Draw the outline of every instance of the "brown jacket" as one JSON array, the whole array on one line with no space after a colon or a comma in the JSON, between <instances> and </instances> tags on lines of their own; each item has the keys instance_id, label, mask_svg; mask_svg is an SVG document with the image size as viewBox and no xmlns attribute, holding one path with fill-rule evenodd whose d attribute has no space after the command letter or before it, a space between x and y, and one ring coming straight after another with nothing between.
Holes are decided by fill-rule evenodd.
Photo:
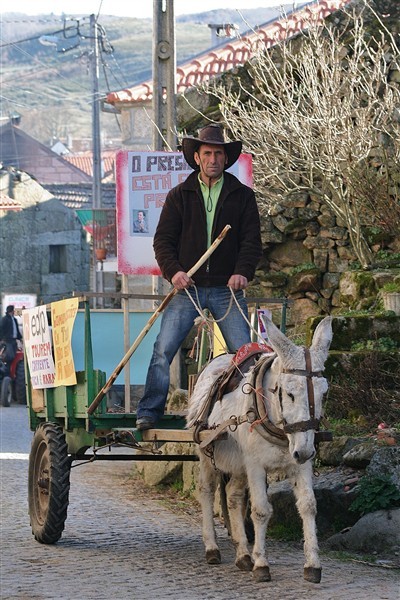
<instances>
[{"instance_id":1,"label":"brown jacket","mask_svg":"<svg viewBox=\"0 0 400 600\"><path fill-rule=\"evenodd\" d=\"M196 285L206 287L226 285L232 273L245 276L249 282L253 279L256 267L262 253L259 214L253 190L243 184L232 174L225 172L223 185L216 209L213 226L212 241L216 238L228 223L231 227L225 238L207 261L193 276ZM192 172L185 181L170 190L165 201L154 238L154 248L156 259L165 278L170 281L178 271L187 272L207 250L206 216L203 197L198 180L198 172Z\"/></svg>"}]
</instances>

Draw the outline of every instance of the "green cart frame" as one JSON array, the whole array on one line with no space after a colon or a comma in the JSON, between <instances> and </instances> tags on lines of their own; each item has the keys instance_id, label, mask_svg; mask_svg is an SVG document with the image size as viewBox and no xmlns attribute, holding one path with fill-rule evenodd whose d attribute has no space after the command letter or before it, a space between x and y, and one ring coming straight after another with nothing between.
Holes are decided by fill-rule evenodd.
<instances>
[{"instance_id":1,"label":"green cart frame","mask_svg":"<svg viewBox=\"0 0 400 600\"><path fill-rule=\"evenodd\" d=\"M59 540L63 532L69 503L70 473L73 461L118 460L197 461L198 457L192 453L173 455L160 452L160 446L166 442L193 442L193 432L185 429L185 413L165 413L157 428L141 432L136 429L136 413L107 412L107 394L102 398L93 411L88 410L106 386L106 372L94 369L91 330L89 300L84 298L85 319L84 334L84 371L76 372L77 384L33 391L30 382L29 367L25 359L27 390L27 399L30 429L34 432L29 459L28 488L30 521L33 535L39 543L52 544ZM291 302L286 299L248 299L255 304L262 302L281 303L281 328L285 330L287 305ZM143 450L140 442L152 442L151 449L146 452L118 453L119 447ZM103 448L114 448L117 452L100 453ZM206 431L200 433L200 438L207 435Z\"/></svg>"}]
</instances>

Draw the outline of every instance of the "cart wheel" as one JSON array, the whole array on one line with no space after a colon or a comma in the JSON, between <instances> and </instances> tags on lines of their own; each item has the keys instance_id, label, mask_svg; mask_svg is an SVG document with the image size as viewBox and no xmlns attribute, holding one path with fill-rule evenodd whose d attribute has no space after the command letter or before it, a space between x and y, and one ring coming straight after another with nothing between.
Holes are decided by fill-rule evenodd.
<instances>
[{"instance_id":1,"label":"cart wheel","mask_svg":"<svg viewBox=\"0 0 400 600\"><path fill-rule=\"evenodd\" d=\"M67 446L62 428L56 424L47 422L39 425L36 430L33 438L29 460L28 489L29 495L29 506L30 522L35 539L41 543L52 544L58 541L61 537L67 515L69 499L71 461L67 451Z\"/></svg>"},{"instance_id":2,"label":"cart wheel","mask_svg":"<svg viewBox=\"0 0 400 600\"><path fill-rule=\"evenodd\" d=\"M1 387L0 392L1 402L2 406L7 407L11 406L12 396L12 382L11 377L7 376L5 377L4 377L1 383Z\"/></svg>"},{"instance_id":3,"label":"cart wheel","mask_svg":"<svg viewBox=\"0 0 400 600\"><path fill-rule=\"evenodd\" d=\"M25 375L25 371L24 362L20 361L16 367L15 382L15 392L16 400L18 404L26 404L26 394Z\"/></svg>"},{"instance_id":4,"label":"cart wheel","mask_svg":"<svg viewBox=\"0 0 400 600\"><path fill-rule=\"evenodd\" d=\"M229 536L231 536L231 526L227 499L226 486L230 478L230 476L226 474L221 474L220 479L220 499L222 516L224 521L224 525L227 530ZM245 506L245 529L248 542L253 543L255 538L254 527L251 517L251 505L248 491L246 491Z\"/></svg>"}]
</instances>

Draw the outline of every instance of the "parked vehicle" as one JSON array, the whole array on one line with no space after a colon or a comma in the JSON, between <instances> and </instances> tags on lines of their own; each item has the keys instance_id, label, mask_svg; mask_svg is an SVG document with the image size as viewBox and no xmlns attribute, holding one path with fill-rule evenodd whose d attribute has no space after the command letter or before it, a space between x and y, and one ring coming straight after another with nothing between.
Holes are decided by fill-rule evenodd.
<instances>
[{"instance_id":1,"label":"parked vehicle","mask_svg":"<svg viewBox=\"0 0 400 600\"><path fill-rule=\"evenodd\" d=\"M24 365L24 354L23 350L18 349L12 362L9 365L5 360L6 344L1 342L0 347L0 402L3 407L10 407L12 400L20 404L26 404L25 366Z\"/></svg>"}]
</instances>

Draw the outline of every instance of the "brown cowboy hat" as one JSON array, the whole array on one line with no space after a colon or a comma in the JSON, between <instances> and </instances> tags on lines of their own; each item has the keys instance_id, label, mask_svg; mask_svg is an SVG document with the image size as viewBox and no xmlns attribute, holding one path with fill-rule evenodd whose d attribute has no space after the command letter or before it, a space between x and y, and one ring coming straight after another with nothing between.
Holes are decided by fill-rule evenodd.
<instances>
[{"instance_id":1,"label":"brown cowboy hat","mask_svg":"<svg viewBox=\"0 0 400 600\"><path fill-rule=\"evenodd\" d=\"M235 141L229 142L225 141L222 127L217 124L210 124L200 129L198 133L198 138L192 137L184 137L182 140L182 150L185 160L194 170L200 169L194 159L194 154L202 144L219 145L223 145L227 156L227 163L223 169L229 169L239 158L242 148L242 141Z\"/></svg>"}]
</instances>

